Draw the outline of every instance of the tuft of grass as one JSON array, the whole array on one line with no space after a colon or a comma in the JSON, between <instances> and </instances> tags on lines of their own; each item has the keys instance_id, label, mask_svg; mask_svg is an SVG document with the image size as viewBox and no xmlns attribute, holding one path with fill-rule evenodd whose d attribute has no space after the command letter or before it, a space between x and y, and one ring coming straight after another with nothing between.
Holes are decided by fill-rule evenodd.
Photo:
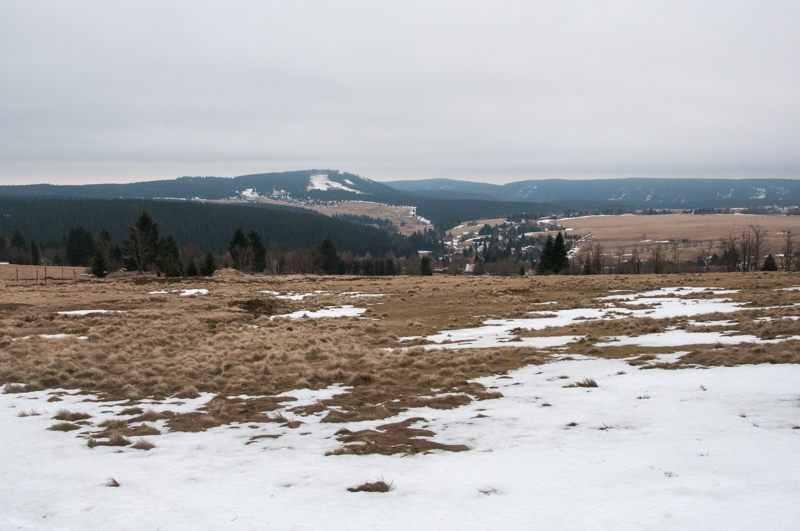
<instances>
[{"instance_id":1,"label":"tuft of grass","mask_svg":"<svg viewBox=\"0 0 800 531\"><path fill-rule=\"evenodd\" d=\"M159 435L162 433L158 429L152 426L145 423L140 424L142 425L132 428L132 434L138 436Z\"/></svg>"},{"instance_id":2,"label":"tuft of grass","mask_svg":"<svg viewBox=\"0 0 800 531\"><path fill-rule=\"evenodd\" d=\"M133 418L128 422L154 422L161 419L166 418L166 416L155 411L151 409L149 409L137 417Z\"/></svg>"},{"instance_id":3,"label":"tuft of grass","mask_svg":"<svg viewBox=\"0 0 800 531\"><path fill-rule=\"evenodd\" d=\"M30 410L22 411L16 414L17 417L22 417L37 416L42 415L36 409L32 409Z\"/></svg>"},{"instance_id":4,"label":"tuft of grass","mask_svg":"<svg viewBox=\"0 0 800 531\"><path fill-rule=\"evenodd\" d=\"M25 386L17 384L9 384L4 387L3 393L6 394L22 393L25 392Z\"/></svg>"},{"instance_id":5,"label":"tuft of grass","mask_svg":"<svg viewBox=\"0 0 800 531\"><path fill-rule=\"evenodd\" d=\"M56 424L55 424L48 428L49 430L54 431L60 431L64 432L73 431L81 428L77 425L66 422L61 422Z\"/></svg>"},{"instance_id":6,"label":"tuft of grass","mask_svg":"<svg viewBox=\"0 0 800 531\"><path fill-rule=\"evenodd\" d=\"M147 451L151 449L155 448L155 444L145 439L140 437L136 441L132 446L132 448Z\"/></svg>"},{"instance_id":7,"label":"tuft of grass","mask_svg":"<svg viewBox=\"0 0 800 531\"><path fill-rule=\"evenodd\" d=\"M595 388L599 386L594 379L585 378L586 379L563 386L565 388L573 388L578 387L591 388Z\"/></svg>"},{"instance_id":8,"label":"tuft of grass","mask_svg":"<svg viewBox=\"0 0 800 531\"><path fill-rule=\"evenodd\" d=\"M92 437L88 439L87 444L90 448L97 446L127 446L131 444L131 441L121 434L119 433L111 433L109 436L107 441L103 441L96 439Z\"/></svg>"},{"instance_id":9,"label":"tuft of grass","mask_svg":"<svg viewBox=\"0 0 800 531\"><path fill-rule=\"evenodd\" d=\"M123 410L118 414L120 415L139 415L143 413L142 409L138 407L130 407L132 408L127 408Z\"/></svg>"},{"instance_id":10,"label":"tuft of grass","mask_svg":"<svg viewBox=\"0 0 800 531\"><path fill-rule=\"evenodd\" d=\"M387 483L381 477L381 480L374 482L366 482L360 485L355 487L351 487L347 489L350 492L377 492L382 493L389 492L393 487L393 482Z\"/></svg>"},{"instance_id":11,"label":"tuft of grass","mask_svg":"<svg viewBox=\"0 0 800 531\"><path fill-rule=\"evenodd\" d=\"M72 412L65 409L60 409L53 418L53 419L57 420L74 422L75 421L84 420L92 417L90 415L82 412Z\"/></svg>"}]
</instances>

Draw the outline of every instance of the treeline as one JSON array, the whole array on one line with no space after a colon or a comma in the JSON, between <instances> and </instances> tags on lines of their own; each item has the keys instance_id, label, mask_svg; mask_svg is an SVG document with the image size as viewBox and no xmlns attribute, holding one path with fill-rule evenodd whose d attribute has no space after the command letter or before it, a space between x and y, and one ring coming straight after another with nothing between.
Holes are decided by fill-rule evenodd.
<instances>
[{"instance_id":1,"label":"treeline","mask_svg":"<svg viewBox=\"0 0 800 531\"><path fill-rule=\"evenodd\" d=\"M237 228L246 227L261 234L266 248L276 245L284 251L313 248L328 236L339 249L360 255L382 256L389 252L399 256L408 256L417 251L415 243L399 234L393 234L374 227L352 223L341 219L334 219L315 213L286 211L254 206L206 204L200 203L135 200L19 199L0 199L0 231L8 240L18 230L28 241L47 242L50 247L60 245L70 227L81 227L96 236L106 229L111 240L120 243L127 235L127 230L143 211L148 212L164 233L171 234L179 246L193 244L218 254L226 252L231 236Z\"/></svg>"},{"instance_id":2,"label":"treeline","mask_svg":"<svg viewBox=\"0 0 800 531\"><path fill-rule=\"evenodd\" d=\"M148 271L168 277L210 275L217 269L231 267L246 273L287 274L311 274L318 273L360 275L420 274L421 267L415 252L406 257L397 257L391 249L382 255L372 255L369 251L363 254L346 251L337 254L331 238L324 238L321 246L284 250L275 241L267 247L260 233L253 228L246 232L237 227L223 252L217 252L194 243L179 245L171 233L164 235L158 224L145 210L134 224L127 228L124 239L114 242L104 227L96 237L83 226L73 227L58 241L41 242L27 241L20 230L16 229L9 240L0 234L0 259L19 264L89 266L94 275L101 278L122 268L141 273ZM432 230L417 236L420 241L436 238Z\"/></svg>"}]
</instances>

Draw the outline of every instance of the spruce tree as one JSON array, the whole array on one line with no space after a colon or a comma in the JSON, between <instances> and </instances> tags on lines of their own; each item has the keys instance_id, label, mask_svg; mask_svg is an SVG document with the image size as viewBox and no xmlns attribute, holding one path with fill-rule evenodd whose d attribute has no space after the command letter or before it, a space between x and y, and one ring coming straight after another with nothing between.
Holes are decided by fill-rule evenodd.
<instances>
[{"instance_id":1,"label":"spruce tree","mask_svg":"<svg viewBox=\"0 0 800 531\"><path fill-rule=\"evenodd\" d=\"M388 257L385 261L385 274L388 276L392 276L396 275L395 265L394 264L394 260Z\"/></svg>"},{"instance_id":2,"label":"spruce tree","mask_svg":"<svg viewBox=\"0 0 800 531\"><path fill-rule=\"evenodd\" d=\"M66 254L67 260L70 266L86 266L90 264L95 250L95 243L92 234L82 226L76 227L71 227L68 234L66 244Z\"/></svg>"},{"instance_id":3,"label":"spruce tree","mask_svg":"<svg viewBox=\"0 0 800 531\"><path fill-rule=\"evenodd\" d=\"M103 278L107 275L107 271L105 258L102 251L98 245L95 249L92 261L91 267L91 271L94 276L98 278Z\"/></svg>"},{"instance_id":4,"label":"spruce tree","mask_svg":"<svg viewBox=\"0 0 800 531\"><path fill-rule=\"evenodd\" d=\"M171 234L165 240L163 237L159 243L159 251L158 266L160 271L167 277L177 277L182 275L182 264L180 260L179 251L176 243Z\"/></svg>"},{"instance_id":5,"label":"spruce tree","mask_svg":"<svg viewBox=\"0 0 800 531\"><path fill-rule=\"evenodd\" d=\"M196 263L194 259L190 258L186 267L186 276L189 277L194 277L198 276L198 269Z\"/></svg>"},{"instance_id":6,"label":"spruce tree","mask_svg":"<svg viewBox=\"0 0 800 531\"><path fill-rule=\"evenodd\" d=\"M422 257L421 262L421 274L424 276L432 276L433 274L430 258L427 255Z\"/></svg>"},{"instance_id":7,"label":"spruce tree","mask_svg":"<svg viewBox=\"0 0 800 531\"><path fill-rule=\"evenodd\" d=\"M126 269L131 271L136 270L141 274L147 266L155 261L158 256L158 230L157 226L147 212L143 212L134 226L129 228L128 233L128 238L123 243L122 250Z\"/></svg>"},{"instance_id":8,"label":"spruce tree","mask_svg":"<svg viewBox=\"0 0 800 531\"><path fill-rule=\"evenodd\" d=\"M552 235L548 235L546 239L545 243L536 272L538 274L545 274L553 271L554 267L554 241Z\"/></svg>"},{"instance_id":9,"label":"spruce tree","mask_svg":"<svg viewBox=\"0 0 800 531\"><path fill-rule=\"evenodd\" d=\"M249 247L248 241L240 228L237 228L230 242L229 251L233 260L233 268L237 270L241 270L244 264Z\"/></svg>"},{"instance_id":10,"label":"spruce tree","mask_svg":"<svg viewBox=\"0 0 800 531\"><path fill-rule=\"evenodd\" d=\"M473 270L473 272L472 270L473 275L484 275L485 273L485 267L483 261L478 257L476 257L474 261Z\"/></svg>"},{"instance_id":11,"label":"spruce tree","mask_svg":"<svg viewBox=\"0 0 800 531\"><path fill-rule=\"evenodd\" d=\"M32 239L31 243L31 247L30 251L31 257L31 261L32 265L39 265L40 259L40 253L38 248L34 241Z\"/></svg>"},{"instance_id":12,"label":"spruce tree","mask_svg":"<svg viewBox=\"0 0 800 531\"><path fill-rule=\"evenodd\" d=\"M318 249L321 264L320 267L326 274L338 274L340 271L341 264L333 244L329 238L325 238L322 244Z\"/></svg>"},{"instance_id":13,"label":"spruce tree","mask_svg":"<svg viewBox=\"0 0 800 531\"><path fill-rule=\"evenodd\" d=\"M587 256L584 263L582 270L582 274L585 275L591 275L593 271L592 264L592 260L591 256Z\"/></svg>"},{"instance_id":14,"label":"spruce tree","mask_svg":"<svg viewBox=\"0 0 800 531\"><path fill-rule=\"evenodd\" d=\"M261 273L266 269L266 250L263 244L260 236L258 232L254 230L250 230L248 236L250 248L250 252L252 257L252 268L254 272Z\"/></svg>"},{"instance_id":15,"label":"spruce tree","mask_svg":"<svg viewBox=\"0 0 800 531\"><path fill-rule=\"evenodd\" d=\"M200 274L204 276L212 276L216 269L216 261L214 256L212 252L208 251L203 261L200 266Z\"/></svg>"},{"instance_id":16,"label":"spruce tree","mask_svg":"<svg viewBox=\"0 0 800 531\"><path fill-rule=\"evenodd\" d=\"M770 253L765 260L763 266L763 271L777 271L778 269L777 264L774 258L771 253Z\"/></svg>"},{"instance_id":17,"label":"spruce tree","mask_svg":"<svg viewBox=\"0 0 800 531\"><path fill-rule=\"evenodd\" d=\"M554 241L552 253L552 270L556 273L569 267L569 258L564 239L561 232L558 233Z\"/></svg>"}]
</instances>

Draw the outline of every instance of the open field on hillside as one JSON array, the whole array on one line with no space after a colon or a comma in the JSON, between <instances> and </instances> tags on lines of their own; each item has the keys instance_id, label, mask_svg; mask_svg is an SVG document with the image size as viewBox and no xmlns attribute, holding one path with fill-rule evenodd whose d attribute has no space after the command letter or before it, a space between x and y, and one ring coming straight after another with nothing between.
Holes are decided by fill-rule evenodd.
<instances>
[{"instance_id":1,"label":"open field on hillside","mask_svg":"<svg viewBox=\"0 0 800 531\"><path fill-rule=\"evenodd\" d=\"M423 232L432 226L422 221L414 214L416 208L407 206L399 206L367 201L339 201L324 205L315 204L298 201L284 201L263 197L259 197L255 199L247 200L262 203L296 207L312 210L328 216L345 215L367 216L391 221L401 234L408 236L417 232ZM210 203L233 204L246 202L241 200L229 200L209 200Z\"/></svg>"},{"instance_id":2,"label":"open field on hillside","mask_svg":"<svg viewBox=\"0 0 800 531\"><path fill-rule=\"evenodd\" d=\"M507 222L505 218L493 218L491 219L482 219L463 223L447 231L447 234L451 236L462 236L468 233L472 234L476 233L487 224L493 227Z\"/></svg>"},{"instance_id":3,"label":"open field on hillside","mask_svg":"<svg viewBox=\"0 0 800 531\"><path fill-rule=\"evenodd\" d=\"M767 252L779 253L785 242L785 231L790 231L794 234L800 234L800 216L770 216L733 214L729 215L643 215L597 216L564 219L557 221L575 234L585 235L591 232L590 243L599 243L609 250L615 250L621 247L629 248L635 245L645 248L659 242L680 241L686 247L701 246L707 242L713 242L716 249L718 240L733 231L738 233L752 225L762 226L767 232Z\"/></svg>"},{"instance_id":4,"label":"open field on hillside","mask_svg":"<svg viewBox=\"0 0 800 531\"><path fill-rule=\"evenodd\" d=\"M4 281L0 297L0 442L6 454L0 474L19 479L0 487L0 524L46 528L92 528L124 522L141 527L186 525L209 529L225 525L351 529L372 527L440 529L518 528L533 520L566 529L583 529L590 524L627 529L703 527L715 513L722 528L768 522L771 529L789 529L797 519L800 418L797 383L800 371L800 272L616 276L487 277L460 276L406 277L245 276L225 269L210 279L177 280L126 274L108 280L29 286ZM394 485L389 493L351 493L346 489L382 479ZM220 506L211 518L202 507ZM676 502L683 508L679 516L670 511ZM108 490L109 477L121 487Z\"/></svg>"}]
</instances>

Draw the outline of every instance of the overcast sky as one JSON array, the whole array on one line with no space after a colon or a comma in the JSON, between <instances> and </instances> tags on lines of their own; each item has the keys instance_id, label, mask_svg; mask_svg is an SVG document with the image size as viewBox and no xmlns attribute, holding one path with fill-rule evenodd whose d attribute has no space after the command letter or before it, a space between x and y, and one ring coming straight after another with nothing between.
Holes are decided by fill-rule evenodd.
<instances>
[{"instance_id":1,"label":"overcast sky","mask_svg":"<svg viewBox=\"0 0 800 531\"><path fill-rule=\"evenodd\" d=\"M530 178L666 176L699 177L800 177L800 1L533 2L471 1L260 2L58 2L5 0L0 5L0 184L122 182L200 175L227 175L329 167L379 180L443 177L500 183Z\"/></svg>"}]
</instances>

